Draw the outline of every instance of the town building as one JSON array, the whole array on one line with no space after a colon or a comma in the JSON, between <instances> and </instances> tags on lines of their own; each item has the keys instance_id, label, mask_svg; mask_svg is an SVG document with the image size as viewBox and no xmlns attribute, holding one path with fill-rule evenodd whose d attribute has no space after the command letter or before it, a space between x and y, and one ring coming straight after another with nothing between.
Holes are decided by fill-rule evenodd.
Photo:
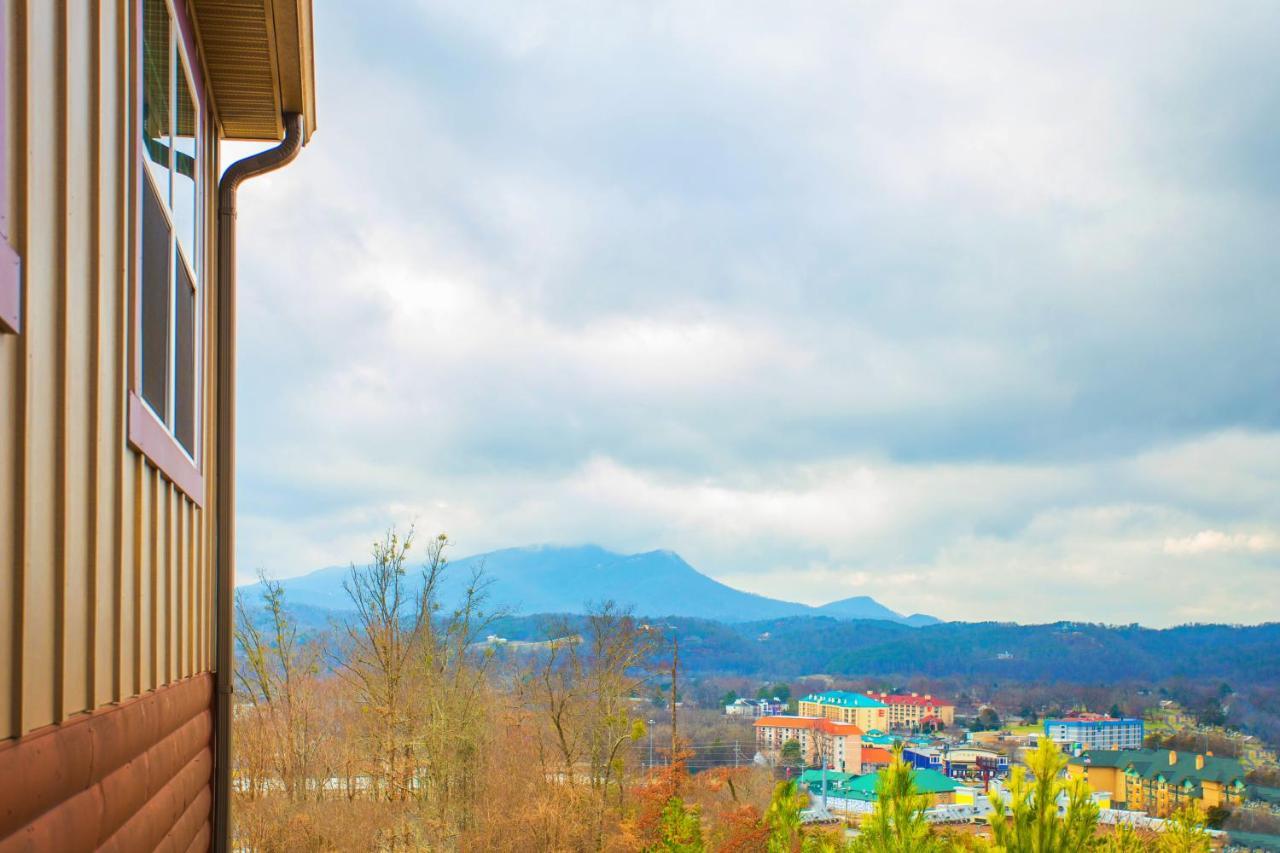
<instances>
[{"instance_id":1,"label":"town building","mask_svg":"<svg viewBox=\"0 0 1280 853\"><path fill-rule=\"evenodd\" d=\"M987 782L992 779L1007 776L1010 769L1010 759L1008 755L980 747L943 745L939 746L907 745L903 752L904 760L916 768L936 771L950 778L963 780Z\"/></svg>"},{"instance_id":2,"label":"town building","mask_svg":"<svg viewBox=\"0 0 1280 853\"><path fill-rule=\"evenodd\" d=\"M862 730L855 725L822 717L778 716L761 717L755 723L757 752L775 762L781 759L783 749L788 741L797 741L802 761L805 765L823 765L832 770L851 773L862 772Z\"/></svg>"},{"instance_id":3,"label":"town building","mask_svg":"<svg viewBox=\"0 0 1280 853\"><path fill-rule=\"evenodd\" d=\"M821 717L855 725L864 731L875 729L883 730L889 727L888 708L885 704L862 693L833 690L806 695L798 701L798 714L802 716Z\"/></svg>"},{"instance_id":4,"label":"town building","mask_svg":"<svg viewBox=\"0 0 1280 853\"><path fill-rule=\"evenodd\" d=\"M1104 749L1086 751L1069 759L1068 774L1073 778L1084 778L1094 793L1108 792L1113 808L1144 812L1155 817L1166 817L1190 802L1204 810L1214 807L1233 807L1243 802L1247 794L1246 772L1237 759L1160 749L1124 750Z\"/></svg>"},{"instance_id":5,"label":"town building","mask_svg":"<svg viewBox=\"0 0 1280 853\"><path fill-rule=\"evenodd\" d=\"M0 679L0 850L228 850L234 533L235 227L237 188L247 179L290 163L316 127L310 0L17 0L0 4ZM228 138L269 144L266 149L223 170L219 146Z\"/></svg>"},{"instance_id":6,"label":"town building","mask_svg":"<svg viewBox=\"0 0 1280 853\"><path fill-rule=\"evenodd\" d=\"M740 698L725 706L725 715L730 716L752 718L781 714L786 710L786 703L776 697L771 699L752 699Z\"/></svg>"},{"instance_id":7,"label":"town building","mask_svg":"<svg viewBox=\"0 0 1280 853\"><path fill-rule=\"evenodd\" d=\"M878 797L881 773L852 774L828 772L824 773L820 770L806 770L800 777L799 782L812 796L819 797L824 795L829 799L848 800L873 803ZM930 807L955 803L957 794L962 786L957 782L936 771L915 769L912 774L913 783L917 792L926 796Z\"/></svg>"},{"instance_id":8,"label":"town building","mask_svg":"<svg viewBox=\"0 0 1280 853\"><path fill-rule=\"evenodd\" d=\"M1083 712L1074 712L1061 718L1044 720L1044 735L1065 749L1072 751L1110 749L1138 749L1142 747L1145 733L1144 721L1140 718L1113 718L1108 715Z\"/></svg>"},{"instance_id":9,"label":"town building","mask_svg":"<svg viewBox=\"0 0 1280 853\"><path fill-rule=\"evenodd\" d=\"M882 692L867 694L871 698L877 700L887 706L887 718L889 727L893 729L909 729L940 728L953 725L955 717L955 704L929 694L921 695L917 693L903 694L890 694Z\"/></svg>"}]
</instances>

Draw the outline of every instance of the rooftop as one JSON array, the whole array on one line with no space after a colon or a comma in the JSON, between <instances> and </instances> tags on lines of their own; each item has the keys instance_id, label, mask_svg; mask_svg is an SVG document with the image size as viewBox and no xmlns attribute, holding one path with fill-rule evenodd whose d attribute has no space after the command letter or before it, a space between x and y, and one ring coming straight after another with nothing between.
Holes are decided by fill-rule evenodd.
<instances>
[{"instance_id":1,"label":"rooftop","mask_svg":"<svg viewBox=\"0 0 1280 853\"><path fill-rule=\"evenodd\" d=\"M1069 759L1069 763L1076 766L1123 769L1126 773L1152 780L1161 779L1168 785L1198 787L1203 781L1212 781L1224 784L1244 783L1245 771L1238 759L1203 755L1203 767L1197 768L1198 754L1160 749L1134 749L1130 750L1089 750Z\"/></svg>"},{"instance_id":2,"label":"rooftop","mask_svg":"<svg viewBox=\"0 0 1280 853\"><path fill-rule=\"evenodd\" d=\"M826 691L821 693L809 694L799 701L812 702L827 705L832 705L842 707L865 708L883 708L887 706L883 703L864 694L846 691Z\"/></svg>"},{"instance_id":3,"label":"rooftop","mask_svg":"<svg viewBox=\"0 0 1280 853\"><path fill-rule=\"evenodd\" d=\"M863 735L862 730L855 725L836 721L820 717L812 717L777 715L759 717L753 724L758 727L786 727L816 730L826 734L849 735Z\"/></svg>"}]
</instances>

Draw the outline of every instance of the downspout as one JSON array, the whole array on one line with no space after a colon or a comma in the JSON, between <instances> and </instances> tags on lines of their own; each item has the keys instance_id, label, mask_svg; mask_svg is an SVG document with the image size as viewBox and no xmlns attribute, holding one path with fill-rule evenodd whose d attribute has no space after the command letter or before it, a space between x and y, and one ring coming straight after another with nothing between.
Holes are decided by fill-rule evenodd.
<instances>
[{"instance_id":1,"label":"downspout","mask_svg":"<svg viewBox=\"0 0 1280 853\"><path fill-rule=\"evenodd\" d=\"M216 502L216 611L215 634L214 805L213 850L230 851L231 728L233 701L234 640L233 629L235 495L234 491L236 324L236 192L243 181L278 169L292 162L301 149L303 140L302 115L284 115L285 137L278 146L235 162L223 173L218 188L217 321L217 385L215 490Z\"/></svg>"}]
</instances>

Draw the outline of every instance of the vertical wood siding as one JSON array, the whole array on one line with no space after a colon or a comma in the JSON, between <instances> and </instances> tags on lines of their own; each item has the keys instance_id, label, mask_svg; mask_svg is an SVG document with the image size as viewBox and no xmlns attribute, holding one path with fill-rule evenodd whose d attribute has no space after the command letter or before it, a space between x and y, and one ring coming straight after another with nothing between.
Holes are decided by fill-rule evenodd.
<instances>
[{"instance_id":1,"label":"vertical wood siding","mask_svg":"<svg viewBox=\"0 0 1280 853\"><path fill-rule=\"evenodd\" d=\"M8 117L11 239L23 262L24 323L21 335L0 335L0 686L0 739L14 737L211 669L212 533L209 517L127 444L133 261L129 190L136 178L131 72L134 0L0 0L8 18ZM213 467L212 351L206 330L203 364L205 470ZM205 138L206 223L212 225L216 147ZM207 309L213 306L212 241L208 244L202 293ZM206 477L205 507L213 507L212 478ZM204 329L215 328L215 318L208 313Z\"/></svg>"}]
</instances>

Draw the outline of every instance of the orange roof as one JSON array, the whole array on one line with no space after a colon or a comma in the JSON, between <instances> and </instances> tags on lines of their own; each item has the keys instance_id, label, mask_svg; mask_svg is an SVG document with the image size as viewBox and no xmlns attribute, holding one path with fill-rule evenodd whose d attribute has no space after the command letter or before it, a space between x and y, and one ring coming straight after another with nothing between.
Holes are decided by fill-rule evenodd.
<instances>
[{"instance_id":1,"label":"orange roof","mask_svg":"<svg viewBox=\"0 0 1280 853\"><path fill-rule=\"evenodd\" d=\"M864 732L855 725L824 718L775 715L758 718L755 722L754 726L785 727L800 729L816 729L826 734L841 735L854 735L861 736Z\"/></svg>"},{"instance_id":2,"label":"orange roof","mask_svg":"<svg viewBox=\"0 0 1280 853\"><path fill-rule=\"evenodd\" d=\"M883 764L887 765L891 763L892 755L890 751L886 749L877 747L863 747L861 754L861 760L863 764Z\"/></svg>"}]
</instances>

